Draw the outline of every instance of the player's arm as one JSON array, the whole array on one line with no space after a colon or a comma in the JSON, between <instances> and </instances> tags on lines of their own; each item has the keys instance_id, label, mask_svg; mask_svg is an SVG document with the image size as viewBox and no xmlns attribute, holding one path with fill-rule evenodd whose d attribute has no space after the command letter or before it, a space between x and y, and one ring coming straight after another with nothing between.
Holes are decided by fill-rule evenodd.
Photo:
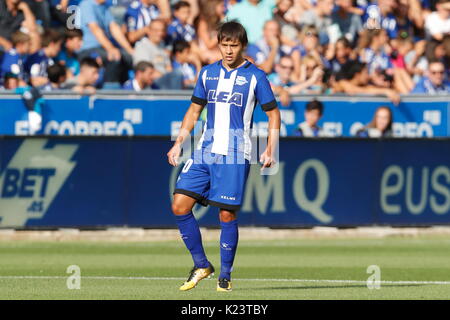
<instances>
[{"instance_id":1,"label":"player's arm","mask_svg":"<svg viewBox=\"0 0 450 320\"><path fill-rule=\"evenodd\" d=\"M184 141L189 138L190 134L198 120L203 109L204 105L199 104L192 102L184 117L178 136L173 146L167 154L169 163L174 166L178 166L178 159L180 155L181 151L181 147Z\"/></svg>"},{"instance_id":2,"label":"player's arm","mask_svg":"<svg viewBox=\"0 0 450 320\"><path fill-rule=\"evenodd\" d=\"M280 112L278 108L277 103L272 90L270 84L265 75L260 77L257 81L255 89L255 94L257 99L260 103L263 110L268 117L269 121L269 126L268 141L266 149L262 154L259 161L263 164L263 168L268 167L275 163L275 153L277 149L279 134L281 123L281 119Z\"/></svg>"},{"instance_id":3,"label":"player's arm","mask_svg":"<svg viewBox=\"0 0 450 320\"><path fill-rule=\"evenodd\" d=\"M181 153L181 147L183 143L190 135L190 133L193 129L198 120L203 109L207 102L206 90L205 86L206 74L204 68L200 72L198 79L191 98L191 102L192 102L183 119L179 134L172 148L167 154L169 163L174 166L178 166L178 159Z\"/></svg>"},{"instance_id":4,"label":"player's arm","mask_svg":"<svg viewBox=\"0 0 450 320\"><path fill-rule=\"evenodd\" d=\"M267 114L269 120L268 129L269 130L268 135L268 140L266 149L261 156L260 161L263 167L269 167L275 163L275 151L277 150L279 138L279 134L281 125L281 119L280 112L278 108L274 108L266 112L266 116Z\"/></svg>"}]
</instances>

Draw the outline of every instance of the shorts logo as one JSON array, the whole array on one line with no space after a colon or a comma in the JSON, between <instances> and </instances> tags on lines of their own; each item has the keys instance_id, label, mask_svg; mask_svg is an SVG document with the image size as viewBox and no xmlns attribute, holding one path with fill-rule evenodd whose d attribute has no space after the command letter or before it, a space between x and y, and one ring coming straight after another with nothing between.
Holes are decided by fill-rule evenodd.
<instances>
[{"instance_id":1,"label":"shorts logo","mask_svg":"<svg viewBox=\"0 0 450 320\"><path fill-rule=\"evenodd\" d=\"M235 201L236 199L236 197L232 197L222 195L222 196L219 197L222 199Z\"/></svg>"}]
</instances>

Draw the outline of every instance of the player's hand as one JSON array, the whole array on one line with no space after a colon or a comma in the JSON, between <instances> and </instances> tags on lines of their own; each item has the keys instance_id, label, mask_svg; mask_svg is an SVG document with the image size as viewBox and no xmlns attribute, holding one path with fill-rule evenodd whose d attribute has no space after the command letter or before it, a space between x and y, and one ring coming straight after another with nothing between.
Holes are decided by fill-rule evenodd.
<instances>
[{"instance_id":1,"label":"player's hand","mask_svg":"<svg viewBox=\"0 0 450 320\"><path fill-rule=\"evenodd\" d=\"M181 153L181 147L179 144L175 144L170 150L167 154L168 158L168 162L173 166L177 166L178 165L178 161Z\"/></svg>"},{"instance_id":2,"label":"player's hand","mask_svg":"<svg viewBox=\"0 0 450 320\"><path fill-rule=\"evenodd\" d=\"M262 167L261 170L265 168L269 168L270 167L274 164L275 164L275 160L273 156L267 151L269 150L266 150L261 154L260 159L260 163L262 163Z\"/></svg>"}]
</instances>

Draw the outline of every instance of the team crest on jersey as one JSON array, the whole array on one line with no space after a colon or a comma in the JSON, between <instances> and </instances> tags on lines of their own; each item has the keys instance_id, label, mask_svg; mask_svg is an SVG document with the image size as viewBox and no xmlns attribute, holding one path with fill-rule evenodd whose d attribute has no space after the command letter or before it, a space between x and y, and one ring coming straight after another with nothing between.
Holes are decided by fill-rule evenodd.
<instances>
[{"instance_id":1,"label":"team crest on jersey","mask_svg":"<svg viewBox=\"0 0 450 320\"><path fill-rule=\"evenodd\" d=\"M242 107L243 99L243 94L238 92L231 93L222 91L220 91L216 93L216 90L209 90L208 93L208 103L224 103L233 104L237 106Z\"/></svg>"},{"instance_id":2,"label":"team crest on jersey","mask_svg":"<svg viewBox=\"0 0 450 320\"><path fill-rule=\"evenodd\" d=\"M241 76L237 76L236 79L236 85L244 85L248 83L247 79L245 77Z\"/></svg>"}]
</instances>

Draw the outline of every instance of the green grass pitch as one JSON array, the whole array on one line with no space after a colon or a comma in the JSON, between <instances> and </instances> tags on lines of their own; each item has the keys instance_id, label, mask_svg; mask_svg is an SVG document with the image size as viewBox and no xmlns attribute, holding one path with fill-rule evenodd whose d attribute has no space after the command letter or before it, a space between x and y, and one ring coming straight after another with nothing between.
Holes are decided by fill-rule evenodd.
<instances>
[{"instance_id":1,"label":"green grass pitch","mask_svg":"<svg viewBox=\"0 0 450 320\"><path fill-rule=\"evenodd\" d=\"M450 299L450 239L442 237L414 238L302 240L240 241L233 276L233 291L228 293L216 292L217 273L212 279L203 280L195 289L182 293L177 289L186 278L192 265L191 259L181 241L124 243L98 242L52 242L8 241L0 242L0 299L148 299L169 300L192 299L389 299ZM81 270L81 288L72 290L66 287L68 265L78 265ZM369 275L366 268L371 265L378 265L381 271L381 289L368 290L366 283ZM210 260L215 266L217 272L221 269L218 242L205 242L205 249Z\"/></svg>"}]
</instances>

